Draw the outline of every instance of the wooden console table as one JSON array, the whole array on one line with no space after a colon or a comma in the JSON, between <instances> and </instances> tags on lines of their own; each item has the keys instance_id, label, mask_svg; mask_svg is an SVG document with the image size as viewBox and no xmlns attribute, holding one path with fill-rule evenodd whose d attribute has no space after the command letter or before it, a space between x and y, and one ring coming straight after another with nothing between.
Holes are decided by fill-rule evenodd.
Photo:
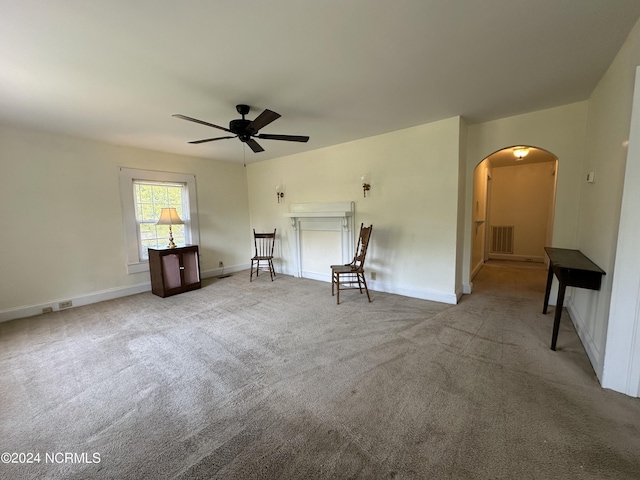
<instances>
[{"instance_id":1,"label":"wooden console table","mask_svg":"<svg viewBox=\"0 0 640 480\"><path fill-rule=\"evenodd\" d=\"M545 247L545 251L550 261L549 266L543 310L543 314L547 313L549 298L554 273L558 280L559 284L554 320L551 348L555 352L566 287L570 286L595 290L599 290L601 285L601 279L605 272L578 250Z\"/></svg>"},{"instance_id":2,"label":"wooden console table","mask_svg":"<svg viewBox=\"0 0 640 480\"><path fill-rule=\"evenodd\" d=\"M189 245L182 247L157 249L149 248L149 264L152 293L161 297L165 297L201 288L200 270L199 263L199 250L197 245Z\"/></svg>"}]
</instances>

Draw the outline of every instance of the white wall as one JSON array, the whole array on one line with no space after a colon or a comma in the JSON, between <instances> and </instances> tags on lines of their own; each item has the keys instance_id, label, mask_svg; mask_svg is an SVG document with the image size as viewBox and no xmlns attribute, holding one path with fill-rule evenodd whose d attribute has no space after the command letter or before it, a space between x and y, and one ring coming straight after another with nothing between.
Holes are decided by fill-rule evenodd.
<instances>
[{"instance_id":1,"label":"white wall","mask_svg":"<svg viewBox=\"0 0 640 480\"><path fill-rule=\"evenodd\" d=\"M456 301L460 288L456 283L458 226L460 143L461 120L457 117L446 120L300 154L247 165L251 228L268 231L276 227L279 231L277 244L278 268L292 275L295 270L294 246L295 241L289 219L284 216L290 203L318 203L355 201L355 224L373 224L373 234L367 258L367 273L376 272L378 280L370 282L370 288L452 303ZM364 199L360 178L364 172L370 175L371 190ZM275 185L285 185L284 203L276 203Z\"/></svg>"},{"instance_id":2,"label":"white wall","mask_svg":"<svg viewBox=\"0 0 640 480\"><path fill-rule=\"evenodd\" d=\"M528 145L547 150L558 158L556 205L553 229L553 246L563 248L576 248L576 242L580 204L580 195L588 103L585 101L531 113L468 126L467 181L466 186L467 192L472 192L473 186L473 172L478 163L496 151L515 145ZM473 215L473 197L468 193L465 220L465 264L471 266L472 261L471 250L474 236ZM464 277L465 291L471 290L470 274Z\"/></svg>"},{"instance_id":3,"label":"white wall","mask_svg":"<svg viewBox=\"0 0 640 480\"><path fill-rule=\"evenodd\" d=\"M220 259L229 267L248 264L250 245L246 232L249 216L244 168L240 165L110 145L98 142L4 126L0 126L0 167L4 184L0 190L0 221L3 233L2 272L0 279L0 319L39 313L43 306L71 298L77 304L92 298L101 299L149 289L149 273L127 275L118 175L118 166L135 168L196 174L203 273L216 270Z\"/></svg>"},{"instance_id":4,"label":"white wall","mask_svg":"<svg viewBox=\"0 0 640 480\"><path fill-rule=\"evenodd\" d=\"M627 144L629 137L636 67L640 62L640 22L638 22L608 70L590 97L584 165L581 184L581 206L578 218L579 224L576 246L597 264L606 271L600 292L578 289L573 293L569 306L572 317L597 373L605 385L609 384L602 376L605 357L615 353L606 351L609 311L615 307L611 302L612 285L617 274L614 268L616 261L616 245L618 238L621 205L625 175L626 161L637 162L637 157L628 157ZM611 384L615 384L616 370L625 376L629 365L629 357L623 360L619 358L610 365ZM585 183L586 172L596 172L595 184ZM617 332L622 337L630 337L634 332ZM633 261L632 258L617 258L618 262ZM633 191L639 188L637 183L628 185ZM637 244L632 255L638 255Z\"/></svg>"}]
</instances>

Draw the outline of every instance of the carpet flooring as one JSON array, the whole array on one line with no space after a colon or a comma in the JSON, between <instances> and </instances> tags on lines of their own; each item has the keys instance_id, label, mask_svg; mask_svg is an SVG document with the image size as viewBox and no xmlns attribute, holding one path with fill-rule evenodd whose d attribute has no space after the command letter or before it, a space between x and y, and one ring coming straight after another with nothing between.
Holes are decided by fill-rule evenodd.
<instances>
[{"instance_id":1,"label":"carpet flooring","mask_svg":"<svg viewBox=\"0 0 640 480\"><path fill-rule=\"evenodd\" d=\"M273 283L264 277L249 284L247 271L221 279L207 279L199 290L163 299L147 293L0 324L0 449L3 454L0 472L1 479L571 479L640 479L640 400L601 388L565 310L555 353L549 349L554 311L541 315L546 270L491 263L483 268L474 280L475 290L454 306L372 291L372 303L356 291L345 292L338 307L327 283L279 275Z\"/></svg>"}]
</instances>

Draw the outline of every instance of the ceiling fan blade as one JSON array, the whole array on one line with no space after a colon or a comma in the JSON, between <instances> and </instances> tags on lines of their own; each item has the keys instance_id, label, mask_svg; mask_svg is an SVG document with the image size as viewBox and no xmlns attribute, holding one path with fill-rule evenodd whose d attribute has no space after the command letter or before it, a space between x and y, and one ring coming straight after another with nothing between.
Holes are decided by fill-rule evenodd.
<instances>
[{"instance_id":1,"label":"ceiling fan blade","mask_svg":"<svg viewBox=\"0 0 640 480\"><path fill-rule=\"evenodd\" d=\"M206 139L195 141L191 141L187 143L193 144L197 144L214 141L218 140L227 139L236 138L236 136L223 136L225 137L221 137Z\"/></svg>"},{"instance_id":2,"label":"ceiling fan blade","mask_svg":"<svg viewBox=\"0 0 640 480\"><path fill-rule=\"evenodd\" d=\"M258 132L262 128L267 125L279 118L281 115L268 109L266 109L247 126L247 130Z\"/></svg>"},{"instance_id":3,"label":"ceiling fan blade","mask_svg":"<svg viewBox=\"0 0 640 480\"><path fill-rule=\"evenodd\" d=\"M261 139L274 140L278 140L298 142L306 142L309 140L309 136L286 135L274 134L260 134L256 136Z\"/></svg>"},{"instance_id":4,"label":"ceiling fan blade","mask_svg":"<svg viewBox=\"0 0 640 480\"><path fill-rule=\"evenodd\" d=\"M200 120L194 118L179 114L175 114L171 116L181 119L201 124L207 126L215 128L228 132L233 133L232 131L227 128L216 125Z\"/></svg>"},{"instance_id":5,"label":"ceiling fan blade","mask_svg":"<svg viewBox=\"0 0 640 480\"><path fill-rule=\"evenodd\" d=\"M250 147L252 149L254 153L258 153L264 151L264 150L254 139L250 138L245 141Z\"/></svg>"}]
</instances>

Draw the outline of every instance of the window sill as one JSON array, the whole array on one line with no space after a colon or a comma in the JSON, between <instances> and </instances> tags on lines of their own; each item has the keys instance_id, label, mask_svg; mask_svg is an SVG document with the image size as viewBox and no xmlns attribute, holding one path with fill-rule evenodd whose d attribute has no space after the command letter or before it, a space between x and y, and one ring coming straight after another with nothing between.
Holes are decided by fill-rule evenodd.
<instances>
[{"instance_id":1,"label":"window sill","mask_svg":"<svg viewBox=\"0 0 640 480\"><path fill-rule=\"evenodd\" d=\"M127 265L127 273L130 274L134 274L138 273L147 272L149 271L149 266L148 261L145 261L136 263L128 264Z\"/></svg>"}]
</instances>

